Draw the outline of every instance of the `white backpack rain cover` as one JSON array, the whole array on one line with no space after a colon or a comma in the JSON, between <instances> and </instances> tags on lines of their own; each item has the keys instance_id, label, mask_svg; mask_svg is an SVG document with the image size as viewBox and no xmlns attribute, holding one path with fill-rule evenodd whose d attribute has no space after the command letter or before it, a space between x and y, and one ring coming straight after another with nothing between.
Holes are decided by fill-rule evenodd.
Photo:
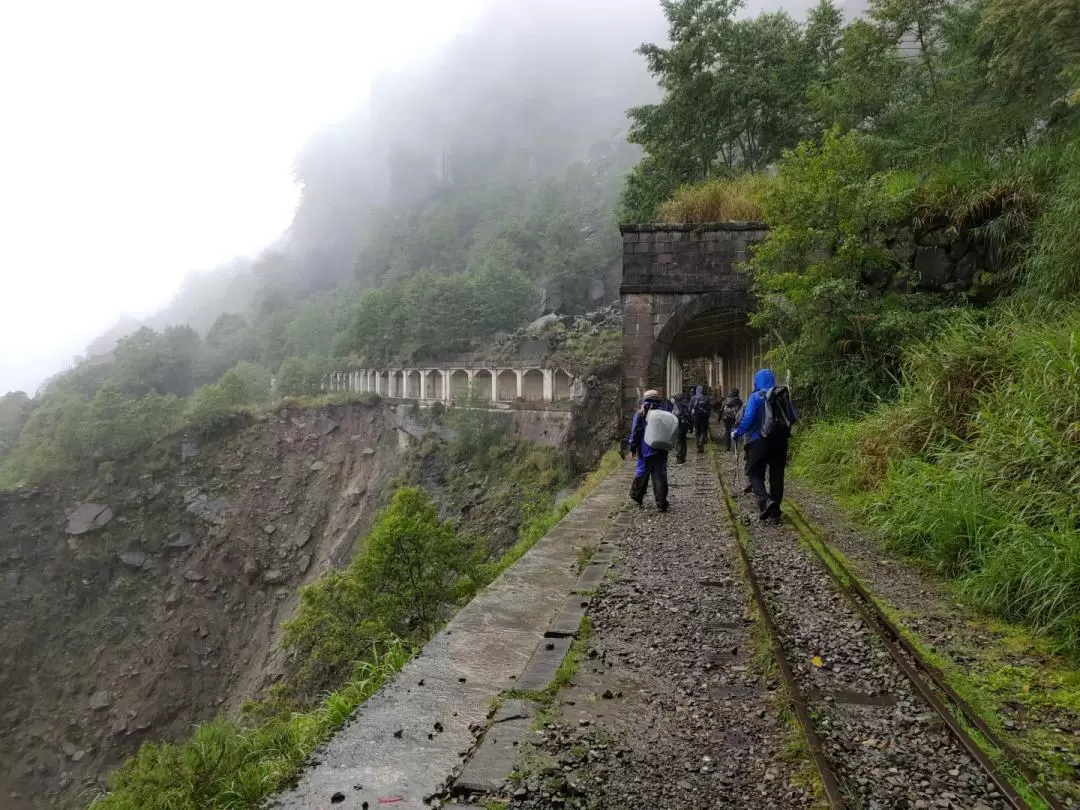
<instances>
[{"instance_id":1,"label":"white backpack rain cover","mask_svg":"<svg viewBox=\"0 0 1080 810\"><path fill-rule=\"evenodd\" d=\"M652 449L667 451L672 450L676 444L679 428L679 420L673 413L657 409L648 411L646 415L646 424L644 436L644 440Z\"/></svg>"}]
</instances>

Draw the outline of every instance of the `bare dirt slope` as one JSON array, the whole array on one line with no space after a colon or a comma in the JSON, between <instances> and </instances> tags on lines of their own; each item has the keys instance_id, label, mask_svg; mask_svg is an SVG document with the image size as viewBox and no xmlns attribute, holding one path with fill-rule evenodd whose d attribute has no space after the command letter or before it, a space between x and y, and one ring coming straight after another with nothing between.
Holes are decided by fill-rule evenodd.
<instances>
[{"instance_id":1,"label":"bare dirt slope","mask_svg":"<svg viewBox=\"0 0 1080 810\"><path fill-rule=\"evenodd\" d=\"M298 585L349 559L356 535L373 516L382 492L404 463L389 408L351 404L323 410L283 410L217 444L196 448L187 444L181 460L102 471L95 479L60 481L30 492L0 495L0 807L39 807L56 800L69 801L147 739L175 739L193 724L253 694L281 670L273 634L293 609Z\"/></svg>"}]
</instances>

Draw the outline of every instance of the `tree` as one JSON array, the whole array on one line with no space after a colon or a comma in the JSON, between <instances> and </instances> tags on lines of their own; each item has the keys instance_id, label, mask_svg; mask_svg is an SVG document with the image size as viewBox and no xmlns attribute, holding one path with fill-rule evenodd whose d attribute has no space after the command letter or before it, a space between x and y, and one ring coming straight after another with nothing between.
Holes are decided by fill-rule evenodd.
<instances>
[{"instance_id":1,"label":"tree","mask_svg":"<svg viewBox=\"0 0 1080 810\"><path fill-rule=\"evenodd\" d=\"M808 94L811 85L828 85L839 55L840 14L830 2L821 2L804 26L783 13L762 14L752 19L736 19L734 13L743 5L736 0L672 0L664 4L672 46L645 45L641 49L651 73L658 79L665 96L659 103L631 109L630 140L644 147L647 155L629 179L623 210L635 219L651 219L659 196L666 199L678 186L745 171L757 172L774 163L786 148L792 147L813 130Z\"/></svg>"},{"instance_id":2,"label":"tree","mask_svg":"<svg viewBox=\"0 0 1080 810\"><path fill-rule=\"evenodd\" d=\"M261 404L269 400L271 383L269 373L260 365L253 363L240 363L222 375L218 383L231 403L236 406Z\"/></svg>"},{"instance_id":3,"label":"tree","mask_svg":"<svg viewBox=\"0 0 1080 810\"><path fill-rule=\"evenodd\" d=\"M213 384L200 387L190 399L185 414L185 423L195 434L206 437L214 435L229 425L233 420L236 410L228 395L220 385Z\"/></svg>"},{"instance_id":4,"label":"tree","mask_svg":"<svg viewBox=\"0 0 1080 810\"><path fill-rule=\"evenodd\" d=\"M455 400L450 415L450 424L458 433L456 450L467 458L479 459L502 440L503 427L499 422L496 414L491 411L489 401L481 396L475 382L465 396Z\"/></svg>"},{"instance_id":5,"label":"tree","mask_svg":"<svg viewBox=\"0 0 1080 810\"><path fill-rule=\"evenodd\" d=\"M448 608L472 591L481 556L472 543L458 537L451 523L439 519L437 505L419 488L398 489L389 506L379 512L358 557L343 571L335 572L302 590L297 615L284 626L283 646L294 652L301 663L296 680L303 694L315 694L349 675L355 663L370 654L373 645L393 637L420 642L442 621Z\"/></svg>"},{"instance_id":6,"label":"tree","mask_svg":"<svg viewBox=\"0 0 1080 810\"><path fill-rule=\"evenodd\" d=\"M446 607L456 599L461 578L474 574L478 560L473 545L458 538L452 525L447 521L440 520L436 503L419 488L407 487L396 491L389 507L381 512L366 541L365 551L356 564L356 580L369 601L370 617L378 621L391 632L401 637L423 637L443 619Z\"/></svg>"}]
</instances>

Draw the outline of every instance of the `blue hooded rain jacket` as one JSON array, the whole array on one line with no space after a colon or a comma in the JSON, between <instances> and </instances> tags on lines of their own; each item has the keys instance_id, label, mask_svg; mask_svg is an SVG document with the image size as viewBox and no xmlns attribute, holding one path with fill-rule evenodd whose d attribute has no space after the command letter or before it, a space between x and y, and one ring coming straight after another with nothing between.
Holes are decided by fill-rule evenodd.
<instances>
[{"instance_id":1,"label":"blue hooded rain jacket","mask_svg":"<svg viewBox=\"0 0 1080 810\"><path fill-rule=\"evenodd\" d=\"M747 402L741 423L734 430L736 438L746 435L749 443L761 438L760 432L764 423L765 411L765 392L776 386L775 375L771 369L760 369L754 376L754 389ZM788 416L792 425L796 422L797 417L793 405Z\"/></svg>"}]
</instances>

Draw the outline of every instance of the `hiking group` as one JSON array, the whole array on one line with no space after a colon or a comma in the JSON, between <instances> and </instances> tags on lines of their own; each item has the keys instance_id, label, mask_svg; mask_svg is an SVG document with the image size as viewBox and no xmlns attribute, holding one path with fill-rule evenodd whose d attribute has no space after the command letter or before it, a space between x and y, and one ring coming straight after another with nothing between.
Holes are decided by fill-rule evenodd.
<instances>
[{"instance_id":1,"label":"hiking group","mask_svg":"<svg viewBox=\"0 0 1080 810\"><path fill-rule=\"evenodd\" d=\"M750 482L746 491L754 493L762 521L780 521L789 438L797 417L787 386L776 386L775 376L771 369L760 369L754 376L754 388L744 406L737 388L732 390L715 409L723 426L727 451L738 448L739 439L744 439L745 469ZM636 471L630 494L631 499L641 507L651 482L658 510L665 513L669 508L667 475L668 453L674 450L677 464L686 461L688 434L694 432L698 454L704 452L710 436L709 425L713 404L704 386L697 386L692 395L681 394L669 400L656 389L646 391L633 418L628 444L631 453L636 461Z\"/></svg>"}]
</instances>

